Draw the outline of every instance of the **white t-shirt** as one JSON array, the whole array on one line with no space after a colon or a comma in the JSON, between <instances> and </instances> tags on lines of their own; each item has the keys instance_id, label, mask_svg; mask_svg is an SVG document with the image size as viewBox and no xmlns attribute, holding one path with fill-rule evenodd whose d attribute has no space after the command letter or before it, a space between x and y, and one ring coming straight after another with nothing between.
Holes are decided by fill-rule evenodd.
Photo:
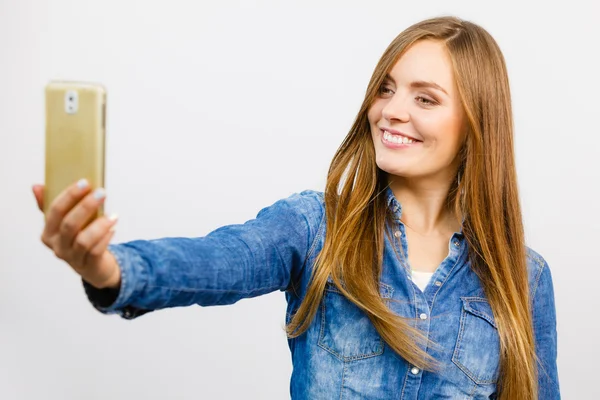
<instances>
[{"instance_id":1,"label":"white t-shirt","mask_svg":"<svg viewBox=\"0 0 600 400\"><path fill-rule=\"evenodd\" d=\"M433 275L433 272L425 272L411 270L412 275L412 279L415 284L422 290L420 291L424 291L430 280Z\"/></svg>"}]
</instances>

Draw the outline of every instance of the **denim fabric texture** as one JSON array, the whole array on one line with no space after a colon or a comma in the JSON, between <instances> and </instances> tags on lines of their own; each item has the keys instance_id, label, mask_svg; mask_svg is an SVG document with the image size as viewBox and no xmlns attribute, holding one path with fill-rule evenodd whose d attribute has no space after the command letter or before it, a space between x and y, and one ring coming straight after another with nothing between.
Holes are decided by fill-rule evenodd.
<instances>
[{"instance_id":1,"label":"denim fabric texture","mask_svg":"<svg viewBox=\"0 0 600 400\"><path fill-rule=\"evenodd\" d=\"M352 303L329 281L317 315L306 333L288 341L293 363L290 391L292 399L495 399L499 369L499 337L493 314L478 276L470 268L466 241L460 231L454 234L448 243L448 255L439 266L425 290L421 291L410 279L408 263L402 256L408 251L404 225L400 220L402 207L388 188L387 203L395 217L391 240L386 239L380 287L381 296L395 313L412 320L440 349L426 348L440 362L441 368L434 373L421 370L407 363L384 342L366 315ZM84 283L89 300L101 312L131 319L155 310L197 304L203 306L232 304L239 300L275 291L284 291L287 301L286 322L296 312L305 294L315 259L324 244L325 226L323 193L314 191L302 191L262 209L255 218L243 224L224 226L201 238L165 238L153 240L139 240L108 246L122 269L121 288L109 302L102 300L102 292ZM545 260L528 248L528 267L539 375L539 399L549 400L560 399L556 360L557 354L556 317L551 273Z\"/></svg>"}]
</instances>

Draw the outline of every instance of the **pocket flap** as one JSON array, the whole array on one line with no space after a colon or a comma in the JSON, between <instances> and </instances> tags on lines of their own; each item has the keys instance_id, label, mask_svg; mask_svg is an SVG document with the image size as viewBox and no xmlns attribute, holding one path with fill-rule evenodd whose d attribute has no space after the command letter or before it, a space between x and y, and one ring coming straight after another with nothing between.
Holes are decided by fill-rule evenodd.
<instances>
[{"instance_id":1,"label":"pocket flap","mask_svg":"<svg viewBox=\"0 0 600 400\"><path fill-rule=\"evenodd\" d=\"M464 310L487 321L495 328L497 328L491 306L490 305L487 299L479 297L461 297L463 302L463 306Z\"/></svg>"}]
</instances>

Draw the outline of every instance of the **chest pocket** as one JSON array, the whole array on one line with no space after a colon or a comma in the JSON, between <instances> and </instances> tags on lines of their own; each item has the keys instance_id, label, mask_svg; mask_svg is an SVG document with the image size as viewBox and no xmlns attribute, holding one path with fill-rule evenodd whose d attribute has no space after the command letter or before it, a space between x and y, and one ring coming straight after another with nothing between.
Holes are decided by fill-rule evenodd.
<instances>
[{"instance_id":1,"label":"chest pocket","mask_svg":"<svg viewBox=\"0 0 600 400\"><path fill-rule=\"evenodd\" d=\"M327 282L320 310L320 328L318 345L342 361L353 361L373 357L383 354L384 348L384 342L366 314L344 296L329 278ZM383 299L388 299L392 297L393 288L380 282L380 293Z\"/></svg>"},{"instance_id":2,"label":"chest pocket","mask_svg":"<svg viewBox=\"0 0 600 400\"><path fill-rule=\"evenodd\" d=\"M500 357L500 345L498 332L490 304L485 298L475 297L462 297L463 307L460 322L460 328L452 360L454 364L458 367L477 384L495 384L498 378Z\"/></svg>"}]
</instances>

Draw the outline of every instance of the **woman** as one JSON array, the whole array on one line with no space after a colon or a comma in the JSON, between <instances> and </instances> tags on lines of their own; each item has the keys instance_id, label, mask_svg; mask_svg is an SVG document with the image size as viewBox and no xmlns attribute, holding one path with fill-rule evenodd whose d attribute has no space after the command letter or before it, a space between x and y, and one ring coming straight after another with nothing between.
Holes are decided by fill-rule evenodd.
<instances>
[{"instance_id":1,"label":"woman","mask_svg":"<svg viewBox=\"0 0 600 400\"><path fill-rule=\"evenodd\" d=\"M513 126L508 78L502 54L493 38L478 25L450 17L426 20L410 27L393 40L377 65L355 123L333 159L324 193L305 191L274 203L245 224L221 227L203 238L168 238L109 245L115 220L101 217L83 230L83 224L105 198L102 189L91 192L83 180L69 188L52 204L41 240L80 274L90 300L98 310L131 319L153 310L174 306L227 304L277 290L285 291L288 305L286 322L294 367L291 383L291 397L302 399L416 399L445 398L553 399L560 398L556 365L556 328L552 278L544 258L525 247L513 152ZM43 187L37 184L33 189L40 207Z\"/></svg>"}]
</instances>

